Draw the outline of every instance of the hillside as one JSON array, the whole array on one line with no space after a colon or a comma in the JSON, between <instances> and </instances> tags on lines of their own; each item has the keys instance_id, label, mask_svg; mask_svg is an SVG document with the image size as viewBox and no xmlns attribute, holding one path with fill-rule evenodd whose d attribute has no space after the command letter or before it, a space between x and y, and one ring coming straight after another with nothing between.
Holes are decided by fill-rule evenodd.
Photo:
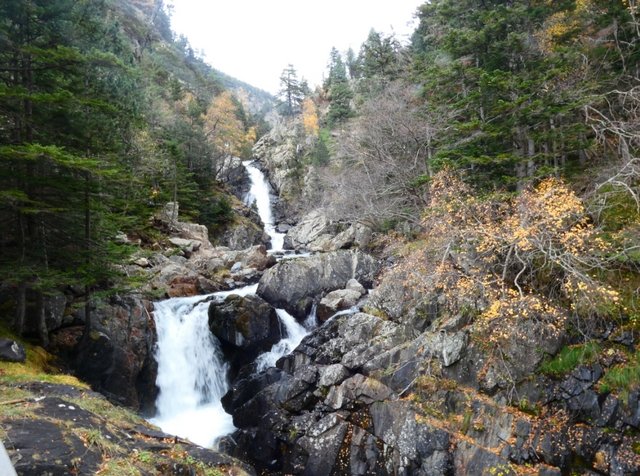
<instances>
[{"instance_id":1,"label":"hillside","mask_svg":"<svg viewBox=\"0 0 640 476\"><path fill-rule=\"evenodd\" d=\"M0 436L20 474L36 474L54 460L56 470L86 474L152 474L451 475L640 475L640 12L635 2L590 0L546 1L431 0L417 10L418 23L409 45L371 29L358 52L331 50L325 83L312 92L291 64L283 71L278 99L215 70L196 56L185 38L174 38L163 2L117 0L90 2L33 0L0 4L0 233L0 351L15 362L0 365ZM213 406L236 427L214 435L218 451L202 450L152 428L118 404L148 416L157 415L162 389L182 406ZM44 457L29 445L27 460L20 459L21 444L36 435L38 424L65 443L65 457ZM158 315L197 330L198 336L160 329ZM80 407L82 420L73 424L60 407ZM195 420L200 430L218 426L214 417ZM78 466L75 453L91 454L86 466ZM174 389L158 377L180 376ZM263 174L269 178L258 194L253 187ZM196 359L206 379L185 364ZM244 204L248 195L256 195L256 206Z\"/></svg>"}]
</instances>

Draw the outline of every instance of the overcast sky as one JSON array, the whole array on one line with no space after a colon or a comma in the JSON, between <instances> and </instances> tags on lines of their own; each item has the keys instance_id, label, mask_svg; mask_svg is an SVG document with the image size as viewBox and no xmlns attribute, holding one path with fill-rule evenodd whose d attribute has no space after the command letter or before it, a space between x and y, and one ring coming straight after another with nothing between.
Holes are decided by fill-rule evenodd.
<instances>
[{"instance_id":1,"label":"overcast sky","mask_svg":"<svg viewBox=\"0 0 640 476\"><path fill-rule=\"evenodd\" d=\"M357 52L371 28L388 34L394 32L399 40L406 42L415 26L414 12L425 0L173 0L167 3L173 4L172 24L175 32L186 36L195 50L204 52L204 57L213 67L248 83L273 93L278 91L280 73L289 64L293 64L299 76L307 79L312 87L320 83L326 71L330 50L334 45L341 53L351 47Z\"/></svg>"}]
</instances>

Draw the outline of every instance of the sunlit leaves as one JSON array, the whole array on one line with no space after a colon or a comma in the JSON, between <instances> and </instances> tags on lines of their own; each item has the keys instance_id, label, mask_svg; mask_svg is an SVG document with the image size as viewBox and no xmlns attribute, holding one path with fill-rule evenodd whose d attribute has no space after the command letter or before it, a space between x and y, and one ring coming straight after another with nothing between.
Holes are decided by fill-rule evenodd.
<instances>
[{"instance_id":1,"label":"sunlit leaves","mask_svg":"<svg viewBox=\"0 0 640 476\"><path fill-rule=\"evenodd\" d=\"M311 98L307 98L303 101L302 108L302 116L303 126L306 134L313 136L318 136L319 130L319 123L318 119L317 110L315 104Z\"/></svg>"},{"instance_id":2,"label":"sunlit leaves","mask_svg":"<svg viewBox=\"0 0 640 476\"><path fill-rule=\"evenodd\" d=\"M225 91L214 98L203 117L207 137L210 142L215 147L219 154L239 156L243 155L243 151L255 141L255 131L246 131L244 125L238 116L239 111L237 103L234 100L231 91Z\"/></svg>"}]
</instances>

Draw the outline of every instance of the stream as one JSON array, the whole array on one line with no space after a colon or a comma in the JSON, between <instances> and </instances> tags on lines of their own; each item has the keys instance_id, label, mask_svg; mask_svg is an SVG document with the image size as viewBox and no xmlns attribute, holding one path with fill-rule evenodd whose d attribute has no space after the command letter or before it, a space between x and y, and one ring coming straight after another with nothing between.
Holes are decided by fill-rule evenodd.
<instances>
[{"instance_id":1,"label":"stream","mask_svg":"<svg viewBox=\"0 0 640 476\"><path fill-rule=\"evenodd\" d=\"M157 330L157 348L155 356L158 363L158 372L156 382L159 392L156 402L157 413L150 421L167 433L187 439L204 447L213 447L220 438L235 431L231 416L224 411L220 400L229 390L227 374L229 365L225 362L217 338L210 332L208 324L208 309L211 299L222 300L232 294L244 296L256 293L257 284L233 290L198 296L168 299L154 304L154 318ZM266 232L271 240L270 253L283 253L284 234L277 232L273 218L270 187L263 173L249 161L243 163L251 181L251 187L244 201L249 206L255 203ZM275 309L285 337L273 346L270 352L265 352L256 359L257 370L261 371L275 365L277 360L295 349L309 331L317 325L314 310L302 326L283 309Z\"/></svg>"}]
</instances>

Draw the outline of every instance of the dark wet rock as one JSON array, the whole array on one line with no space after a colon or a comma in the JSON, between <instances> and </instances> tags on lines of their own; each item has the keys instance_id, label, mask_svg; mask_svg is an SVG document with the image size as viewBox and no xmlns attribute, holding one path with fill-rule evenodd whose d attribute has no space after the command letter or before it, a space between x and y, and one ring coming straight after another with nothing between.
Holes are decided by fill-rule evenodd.
<instances>
[{"instance_id":1,"label":"dark wet rock","mask_svg":"<svg viewBox=\"0 0 640 476\"><path fill-rule=\"evenodd\" d=\"M359 251L338 251L309 257L282 261L265 272L260 281L257 293L267 301L276 307L284 308L296 318L303 319L307 316L311 309L313 302L325 293L338 289L344 288L350 279L355 279L367 286L371 286L378 269L378 265L372 257Z\"/></svg>"},{"instance_id":2,"label":"dark wet rock","mask_svg":"<svg viewBox=\"0 0 640 476\"><path fill-rule=\"evenodd\" d=\"M337 312L341 310L348 309L356 305L363 293L357 290L351 289L344 289L342 290L336 290L329 293L321 299L317 309L317 317L320 322L324 322Z\"/></svg>"},{"instance_id":3,"label":"dark wet rock","mask_svg":"<svg viewBox=\"0 0 640 476\"><path fill-rule=\"evenodd\" d=\"M225 469L235 475L242 476L255 474L252 468L227 455L199 447L159 431L134 415L113 407L99 394L72 386L39 382L27 382L18 387L30 395L7 404L12 405L12 411L0 414L0 424L7 439L3 439L11 461L19 475L39 476L46 475L78 475L87 476L99 474L107 468L131 468L131 472L143 474L150 470L155 474L191 474L195 464L218 469ZM90 408L100 408L106 415L93 413ZM147 455L144 460L136 458L143 452ZM180 456L172 458L167 455L172 452Z\"/></svg>"},{"instance_id":4,"label":"dark wet rock","mask_svg":"<svg viewBox=\"0 0 640 476\"><path fill-rule=\"evenodd\" d=\"M334 364L319 368L319 374L318 385L321 387L329 387L340 384L342 382L348 377L349 377L350 373L343 365L339 364Z\"/></svg>"},{"instance_id":5,"label":"dark wet rock","mask_svg":"<svg viewBox=\"0 0 640 476\"><path fill-rule=\"evenodd\" d=\"M270 305L258 296L243 296L231 295L221 302L212 301L209 307L209 326L213 334L220 340L224 353L230 361L235 373L244 365L254 361L259 354L270 350L272 346L282 338L282 333L276 312Z\"/></svg>"},{"instance_id":6,"label":"dark wet rock","mask_svg":"<svg viewBox=\"0 0 640 476\"><path fill-rule=\"evenodd\" d=\"M402 472L403 468L409 474L427 475L432 474L448 474L452 468L452 458L449 451L451 443L451 435L446 431L418 421L417 416L411 405L403 401L375 402L370 408L371 417L375 435L394 450L389 459L393 462L393 466Z\"/></svg>"},{"instance_id":7,"label":"dark wet rock","mask_svg":"<svg viewBox=\"0 0 640 476\"><path fill-rule=\"evenodd\" d=\"M235 381L228 392L222 399L222 404L227 412L233 414L239 408L260 392L267 387L283 378L283 371L272 367L263 372L256 374L251 374L246 378Z\"/></svg>"},{"instance_id":8,"label":"dark wet rock","mask_svg":"<svg viewBox=\"0 0 640 476\"><path fill-rule=\"evenodd\" d=\"M493 468L495 473L503 474L505 476L516 476L516 471L511 466L508 460L499 456L488 450L465 441L462 441L457 444L454 454L454 474L476 474L481 475Z\"/></svg>"},{"instance_id":9,"label":"dark wet rock","mask_svg":"<svg viewBox=\"0 0 640 476\"><path fill-rule=\"evenodd\" d=\"M377 380L366 377L360 374L357 374L344 381L338 386L332 386L324 403L329 407L335 410L352 407L357 403L361 403L370 404L374 402L380 402L389 399L393 396L393 391Z\"/></svg>"},{"instance_id":10,"label":"dark wet rock","mask_svg":"<svg viewBox=\"0 0 640 476\"><path fill-rule=\"evenodd\" d=\"M281 408L289 412L299 412L310 407L318 401L317 397L314 393L318 376L318 372L316 366L307 366L299 369L290 379L283 380L276 388L274 395L276 404Z\"/></svg>"},{"instance_id":11,"label":"dark wet rock","mask_svg":"<svg viewBox=\"0 0 640 476\"><path fill-rule=\"evenodd\" d=\"M299 439L298 444L308 456L305 465L305 469L301 474L310 476L316 475L320 476L333 474L337 468L341 469L341 461L338 461L340 450L344 443L345 437L349 428L348 423L344 421L334 414L327 416L313 425L304 436Z\"/></svg>"},{"instance_id":12,"label":"dark wet rock","mask_svg":"<svg viewBox=\"0 0 640 476\"><path fill-rule=\"evenodd\" d=\"M149 365L149 359L152 358L155 339L154 323L150 313L151 302L132 296L122 298L115 296L109 300L101 303L92 311L94 328L83 341L81 332L76 333L77 341L68 343L75 344L73 364L75 370L80 377L92 385L94 389L103 393L123 404L136 408L141 408L142 395L154 397L157 391L155 387L155 376L147 374L153 371L153 367Z\"/></svg>"},{"instance_id":13,"label":"dark wet rock","mask_svg":"<svg viewBox=\"0 0 640 476\"><path fill-rule=\"evenodd\" d=\"M80 474L85 475L96 474L102 460L99 449L95 447L86 447L83 441L76 435L71 432L63 432L60 426L43 419L27 419L12 420L7 429L7 448L17 473L23 475L33 476L46 474L53 476L66 476L70 474Z\"/></svg>"},{"instance_id":14,"label":"dark wet rock","mask_svg":"<svg viewBox=\"0 0 640 476\"><path fill-rule=\"evenodd\" d=\"M25 362L26 358L26 352L24 348L21 344L16 341L10 339L0 338L0 360L11 362Z\"/></svg>"}]
</instances>

